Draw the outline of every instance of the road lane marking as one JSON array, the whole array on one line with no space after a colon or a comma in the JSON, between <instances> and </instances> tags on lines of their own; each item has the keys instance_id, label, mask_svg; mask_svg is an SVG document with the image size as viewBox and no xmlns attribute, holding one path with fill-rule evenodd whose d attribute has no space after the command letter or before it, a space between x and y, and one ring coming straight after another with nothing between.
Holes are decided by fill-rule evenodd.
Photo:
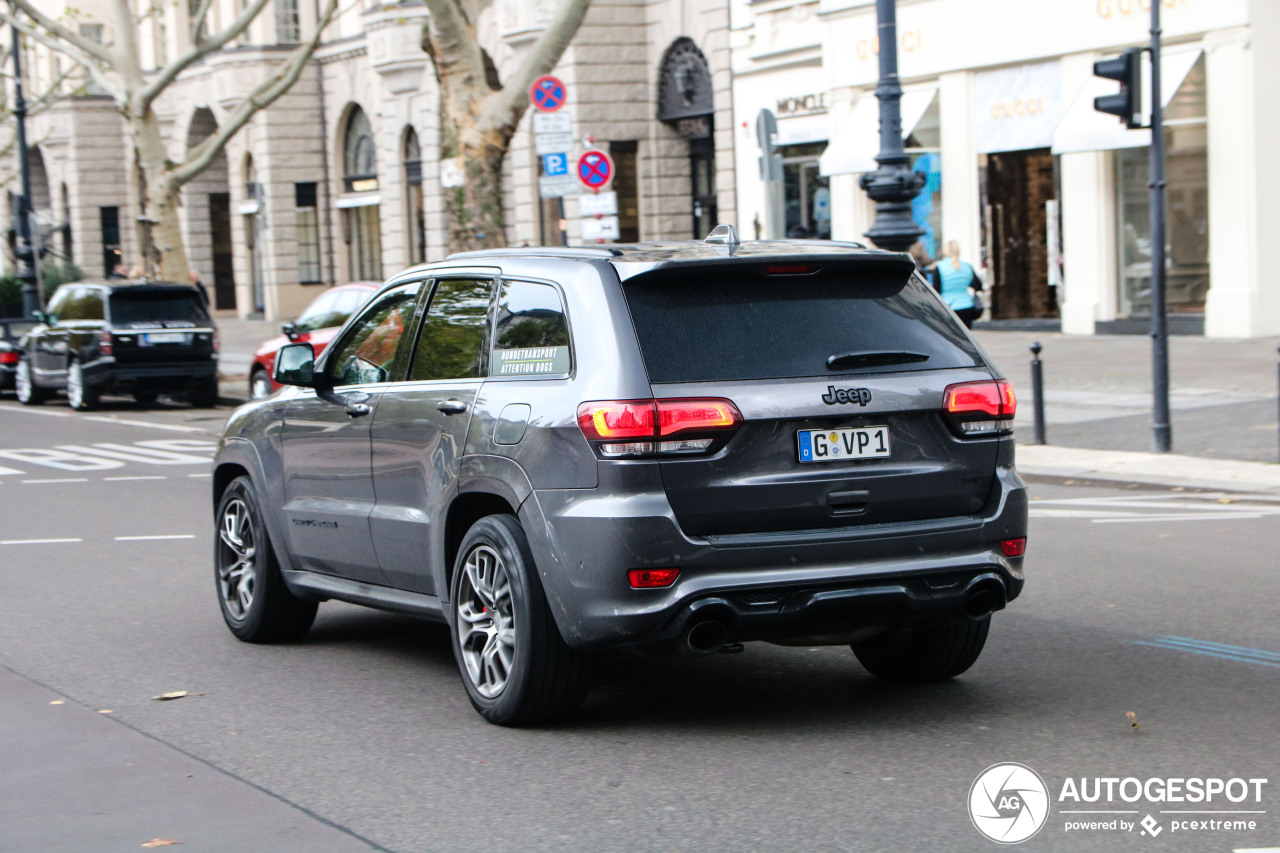
<instances>
[{"instance_id":1,"label":"road lane marking","mask_svg":"<svg viewBox=\"0 0 1280 853\"><path fill-rule=\"evenodd\" d=\"M65 483L70 483L89 482L88 478L52 478L50 479L25 479L20 481L25 484L42 484Z\"/></svg>"},{"instance_id":2,"label":"road lane marking","mask_svg":"<svg viewBox=\"0 0 1280 853\"><path fill-rule=\"evenodd\" d=\"M79 538L52 538L48 539L12 540L0 540L0 545L17 545L40 544L75 543L81 543L83 540Z\"/></svg>"},{"instance_id":3,"label":"road lane marking","mask_svg":"<svg viewBox=\"0 0 1280 853\"><path fill-rule=\"evenodd\" d=\"M207 472L205 473L196 473L188 474L188 478L209 478L213 475Z\"/></svg>"},{"instance_id":4,"label":"road lane marking","mask_svg":"<svg viewBox=\"0 0 1280 853\"><path fill-rule=\"evenodd\" d=\"M134 541L167 540L192 539L196 538L194 534L173 534L171 535L149 535L127 536L118 536L114 537L114 541Z\"/></svg>"},{"instance_id":5,"label":"road lane marking","mask_svg":"<svg viewBox=\"0 0 1280 853\"><path fill-rule=\"evenodd\" d=\"M192 433L202 433L211 434L209 430L203 428L169 424L164 424L137 420L116 418L104 416L83 416L84 420L122 425L145 427L164 430Z\"/></svg>"},{"instance_id":6,"label":"road lane marking","mask_svg":"<svg viewBox=\"0 0 1280 853\"><path fill-rule=\"evenodd\" d=\"M1280 653L1271 651L1174 636L1164 636L1152 641L1136 640L1135 644L1168 650L1187 652L1222 659L1280 668Z\"/></svg>"},{"instance_id":7,"label":"road lane marking","mask_svg":"<svg viewBox=\"0 0 1280 853\"><path fill-rule=\"evenodd\" d=\"M1218 493L1194 493L1182 495L1146 495L1040 500L1032 502L1028 513L1033 518L1086 520L1100 524L1165 522L1172 521L1220 521L1253 520L1280 515L1280 499L1273 495Z\"/></svg>"},{"instance_id":8,"label":"road lane marking","mask_svg":"<svg viewBox=\"0 0 1280 853\"><path fill-rule=\"evenodd\" d=\"M5 411L21 412L28 414L49 416L58 417L68 417L72 416L71 412L63 411L41 409L37 409L26 407L5 407Z\"/></svg>"},{"instance_id":9,"label":"road lane marking","mask_svg":"<svg viewBox=\"0 0 1280 853\"><path fill-rule=\"evenodd\" d=\"M130 476L108 477L103 478L103 482L139 481L140 480L164 480L168 478L163 475L142 475L138 476Z\"/></svg>"}]
</instances>

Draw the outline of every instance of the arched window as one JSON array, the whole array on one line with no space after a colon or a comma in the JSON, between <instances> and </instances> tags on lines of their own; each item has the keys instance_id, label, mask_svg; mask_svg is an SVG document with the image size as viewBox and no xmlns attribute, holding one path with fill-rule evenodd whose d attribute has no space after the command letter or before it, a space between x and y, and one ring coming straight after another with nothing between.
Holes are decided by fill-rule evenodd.
<instances>
[{"instance_id":1,"label":"arched window","mask_svg":"<svg viewBox=\"0 0 1280 853\"><path fill-rule=\"evenodd\" d=\"M348 118L344 139L344 176L347 192L355 192L373 190L377 189L376 146L371 126L365 113L360 107L354 107Z\"/></svg>"},{"instance_id":2,"label":"arched window","mask_svg":"<svg viewBox=\"0 0 1280 853\"><path fill-rule=\"evenodd\" d=\"M416 132L412 127L406 127L402 149L402 161L404 174L406 217L408 225L406 229L408 257L410 263L424 262L426 258L425 220L420 146Z\"/></svg>"},{"instance_id":3,"label":"arched window","mask_svg":"<svg viewBox=\"0 0 1280 853\"><path fill-rule=\"evenodd\" d=\"M379 281L382 277L382 260L379 183L377 169L376 142L371 125L365 112L358 106L352 106L344 129L342 157L345 193L337 205L343 210L343 238L347 247L348 281Z\"/></svg>"}]
</instances>

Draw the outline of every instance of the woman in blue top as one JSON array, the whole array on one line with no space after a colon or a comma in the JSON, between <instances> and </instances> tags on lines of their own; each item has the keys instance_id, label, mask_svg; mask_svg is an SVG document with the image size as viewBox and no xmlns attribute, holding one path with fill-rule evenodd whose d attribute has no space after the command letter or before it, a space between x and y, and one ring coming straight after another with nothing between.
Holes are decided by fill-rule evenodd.
<instances>
[{"instance_id":1,"label":"woman in blue top","mask_svg":"<svg viewBox=\"0 0 1280 853\"><path fill-rule=\"evenodd\" d=\"M982 284L973 267L960 259L960 249L957 241L948 241L945 246L945 256L936 263L931 275L931 283L968 329L981 313L981 309L977 307L972 290L982 290Z\"/></svg>"}]
</instances>

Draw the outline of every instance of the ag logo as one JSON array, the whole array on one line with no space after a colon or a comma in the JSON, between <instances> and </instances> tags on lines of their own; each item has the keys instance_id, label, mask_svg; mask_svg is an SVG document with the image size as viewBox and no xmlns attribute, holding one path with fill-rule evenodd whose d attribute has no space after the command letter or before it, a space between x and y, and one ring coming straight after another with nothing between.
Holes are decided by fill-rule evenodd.
<instances>
[{"instance_id":1,"label":"ag logo","mask_svg":"<svg viewBox=\"0 0 1280 853\"><path fill-rule=\"evenodd\" d=\"M1045 825L1049 812L1049 793L1043 779L1031 768L1015 763L1001 763L989 767L976 778L970 790L968 806L971 819L977 830L990 840L1003 844L1016 844L1030 839Z\"/></svg>"}]
</instances>

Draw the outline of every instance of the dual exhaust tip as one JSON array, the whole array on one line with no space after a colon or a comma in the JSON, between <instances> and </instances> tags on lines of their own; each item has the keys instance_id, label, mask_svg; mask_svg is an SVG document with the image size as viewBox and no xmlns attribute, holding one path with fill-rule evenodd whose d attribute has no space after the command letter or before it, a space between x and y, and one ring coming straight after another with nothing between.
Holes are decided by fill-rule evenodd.
<instances>
[{"instance_id":1,"label":"dual exhaust tip","mask_svg":"<svg viewBox=\"0 0 1280 853\"><path fill-rule=\"evenodd\" d=\"M720 651L729 644L730 634L728 625L722 619L694 616L681 634L680 650L695 655L709 655ZM972 580L964 593L963 612L970 620L979 621L1004 608L1007 602L1007 595L1004 584L995 575L983 575Z\"/></svg>"}]
</instances>

